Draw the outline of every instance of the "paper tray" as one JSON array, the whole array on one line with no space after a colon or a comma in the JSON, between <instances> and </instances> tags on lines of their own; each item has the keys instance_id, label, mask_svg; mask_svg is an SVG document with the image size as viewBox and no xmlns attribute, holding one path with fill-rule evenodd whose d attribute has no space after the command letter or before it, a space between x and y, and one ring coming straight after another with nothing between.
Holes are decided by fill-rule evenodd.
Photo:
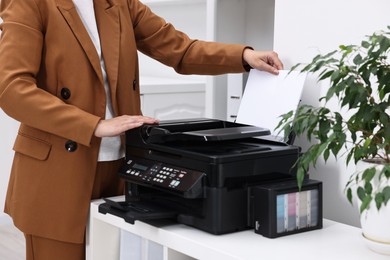
<instances>
[{"instance_id":1,"label":"paper tray","mask_svg":"<svg viewBox=\"0 0 390 260\"><path fill-rule=\"evenodd\" d=\"M104 199L106 202L99 205L98 212L104 214L108 213L122 218L127 222L134 225L135 220L141 220L168 219L175 219L178 213L175 210L165 206L163 207L157 204L150 201L146 201L126 202L127 201L118 202L108 199Z\"/></svg>"}]
</instances>

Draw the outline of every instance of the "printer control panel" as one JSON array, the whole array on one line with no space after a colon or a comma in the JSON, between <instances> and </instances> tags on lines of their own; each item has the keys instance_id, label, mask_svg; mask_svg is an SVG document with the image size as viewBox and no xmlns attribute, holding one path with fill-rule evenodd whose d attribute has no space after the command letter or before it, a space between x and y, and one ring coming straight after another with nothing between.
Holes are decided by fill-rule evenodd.
<instances>
[{"instance_id":1,"label":"printer control panel","mask_svg":"<svg viewBox=\"0 0 390 260\"><path fill-rule=\"evenodd\" d=\"M120 172L120 175L130 182L152 186L156 186L170 190L180 192L180 193L191 192L199 193L199 187L201 190L202 184L202 179L205 174L201 172L170 165L164 163L140 159L128 159L126 164Z\"/></svg>"}]
</instances>

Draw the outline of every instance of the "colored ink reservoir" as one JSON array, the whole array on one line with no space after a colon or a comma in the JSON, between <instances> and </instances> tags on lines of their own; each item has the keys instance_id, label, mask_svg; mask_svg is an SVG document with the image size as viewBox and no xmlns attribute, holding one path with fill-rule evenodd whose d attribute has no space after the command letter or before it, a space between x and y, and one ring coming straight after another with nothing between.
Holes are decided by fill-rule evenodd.
<instances>
[{"instance_id":1,"label":"colored ink reservoir","mask_svg":"<svg viewBox=\"0 0 390 260\"><path fill-rule=\"evenodd\" d=\"M283 181L256 186L252 189L253 193L253 202L254 222L255 232L264 236L272 238L318 229L322 228L322 184L320 181L305 179L300 191L295 180Z\"/></svg>"}]
</instances>

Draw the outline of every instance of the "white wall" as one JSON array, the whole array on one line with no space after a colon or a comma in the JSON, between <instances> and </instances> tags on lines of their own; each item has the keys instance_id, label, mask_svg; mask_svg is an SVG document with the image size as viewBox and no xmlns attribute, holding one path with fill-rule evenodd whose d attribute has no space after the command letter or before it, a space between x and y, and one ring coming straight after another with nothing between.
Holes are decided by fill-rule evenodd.
<instances>
[{"instance_id":1,"label":"white wall","mask_svg":"<svg viewBox=\"0 0 390 260\"><path fill-rule=\"evenodd\" d=\"M336 48L341 44L349 44L360 43L364 36L385 28L390 23L388 11L390 10L390 1L386 0L330 0L324 1L302 0L275 0L275 29L274 48L279 54L285 65L286 69L290 69L293 64L310 61L317 53L326 53ZM359 226L358 210L348 203L343 192L344 186L349 174L353 171L353 165L346 168L344 158L338 160L332 160L325 165L321 162L316 169L310 171L311 178L322 179L324 186L324 214L326 218L349 224ZM321 93L321 86L316 86L316 79L310 76L306 83L302 99L302 103L316 104ZM309 144L301 137L296 143L305 149Z\"/></svg>"}]
</instances>

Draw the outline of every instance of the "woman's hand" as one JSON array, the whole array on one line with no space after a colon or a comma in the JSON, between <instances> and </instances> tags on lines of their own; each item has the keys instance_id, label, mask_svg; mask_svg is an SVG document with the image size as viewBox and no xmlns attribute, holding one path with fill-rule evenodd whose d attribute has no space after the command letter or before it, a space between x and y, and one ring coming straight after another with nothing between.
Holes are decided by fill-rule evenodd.
<instances>
[{"instance_id":1,"label":"woman's hand","mask_svg":"<svg viewBox=\"0 0 390 260\"><path fill-rule=\"evenodd\" d=\"M264 71L277 75L280 72L278 71L283 69L283 65L276 52L272 51L256 51L249 48L246 48L243 53L243 59L245 63L246 63L253 68L256 69Z\"/></svg>"},{"instance_id":2,"label":"woman's hand","mask_svg":"<svg viewBox=\"0 0 390 260\"><path fill-rule=\"evenodd\" d=\"M158 124L159 120L153 118L142 116L134 116L124 115L120 116L110 119L104 120L100 120L95 130L94 135L97 137L110 137L117 136L122 134L127 130L139 127L144 124Z\"/></svg>"}]
</instances>

